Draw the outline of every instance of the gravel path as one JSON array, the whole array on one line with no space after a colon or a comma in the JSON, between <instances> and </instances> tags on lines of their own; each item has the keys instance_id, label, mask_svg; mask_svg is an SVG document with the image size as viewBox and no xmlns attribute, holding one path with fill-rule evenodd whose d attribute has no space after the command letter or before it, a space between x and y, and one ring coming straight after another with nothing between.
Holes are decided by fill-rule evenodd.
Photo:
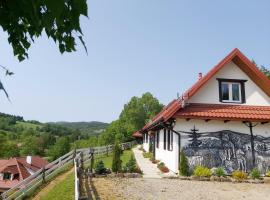
<instances>
[{"instance_id":1,"label":"gravel path","mask_svg":"<svg viewBox=\"0 0 270 200\"><path fill-rule=\"evenodd\" d=\"M115 199L119 200L123 199L134 200L184 200L188 199L193 200L270 200L270 184L251 184L243 183L239 184L233 183L206 182L194 181L185 181L177 179L152 179L148 178L126 179L97 178L93 180L98 193L101 194L100 199Z\"/></svg>"}]
</instances>

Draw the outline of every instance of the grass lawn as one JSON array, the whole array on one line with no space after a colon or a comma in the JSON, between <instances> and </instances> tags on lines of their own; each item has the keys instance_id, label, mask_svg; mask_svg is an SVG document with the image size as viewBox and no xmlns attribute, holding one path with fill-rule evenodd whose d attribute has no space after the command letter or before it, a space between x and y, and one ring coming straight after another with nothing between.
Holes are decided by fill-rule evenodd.
<instances>
[{"instance_id":1,"label":"grass lawn","mask_svg":"<svg viewBox=\"0 0 270 200\"><path fill-rule=\"evenodd\" d=\"M36 129L38 126L39 128L42 127L41 125L29 123L27 122L23 122L17 121L16 124L16 126L21 126L27 129L31 129L30 128Z\"/></svg>"},{"instance_id":2,"label":"grass lawn","mask_svg":"<svg viewBox=\"0 0 270 200\"><path fill-rule=\"evenodd\" d=\"M110 154L107 158L106 156L98 157L96 155L95 162L96 163L101 160L103 161L106 168L111 168L112 166L112 154ZM126 164L129 160L131 156L132 154L133 156L133 154L132 150L125 150L121 156L122 164L122 166L126 165Z\"/></svg>"},{"instance_id":3,"label":"grass lawn","mask_svg":"<svg viewBox=\"0 0 270 200\"><path fill-rule=\"evenodd\" d=\"M75 188L74 181L74 172L73 172L70 174L63 180L53 187L53 189L45 196L47 197L41 197L40 200L58 200L62 199L67 200L74 200L74 186Z\"/></svg>"}]
</instances>

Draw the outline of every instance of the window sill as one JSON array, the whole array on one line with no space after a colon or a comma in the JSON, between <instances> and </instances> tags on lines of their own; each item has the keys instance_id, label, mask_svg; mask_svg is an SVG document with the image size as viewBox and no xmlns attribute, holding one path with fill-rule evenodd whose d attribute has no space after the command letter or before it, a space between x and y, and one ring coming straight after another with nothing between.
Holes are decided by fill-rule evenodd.
<instances>
[{"instance_id":1,"label":"window sill","mask_svg":"<svg viewBox=\"0 0 270 200\"><path fill-rule=\"evenodd\" d=\"M239 102L229 101L221 101L221 103L235 104L245 104L243 102Z\"/></svg>"}]
</instances>

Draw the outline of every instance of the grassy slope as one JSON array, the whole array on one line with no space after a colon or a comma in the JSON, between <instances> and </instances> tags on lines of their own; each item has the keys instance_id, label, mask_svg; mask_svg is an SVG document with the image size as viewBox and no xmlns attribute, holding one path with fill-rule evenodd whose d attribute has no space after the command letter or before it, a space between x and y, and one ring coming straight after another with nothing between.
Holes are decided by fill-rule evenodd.
<instances>
[{"instance_id":1,"label":"grassy slope","mask_svg":"<svg viewBox=\"0 0 270 200\"><path fill-rule=\"evenodd\" d=\"M34 124L27 122L23 122L17 121L16 124L16 126L21 126L27 129L34 128L32 129L36 129L38 127L43 127L40 125Z\"/></svg>"},{"instance_id":2,"label":"grassy slope","mask_svg":"<svg viewBox=\"0 0 270 200\"><path fill-rule=\"evenodd\" d=\"M112 155L107 156L109 157L103 157L97 158L95 159L95 163L96 163L101 160L103 161L106 168L111 168L112 164ZM126 152L125 150L121 156L122 164L122 166L126 165L126 164L130 158L133 153L132 150L126 150Z\"/></svg>"},{"instance_id":3,"label":"grassy slope","mask_svg":"<svg viewBox=\"0 0 270 200\"><path fill-rule=\"evenodd\" d=\"M62 199L67 200L73 200L74 198L74 186L75 188L74 181L74 173L72 173L68 175L66 179L63 180L56 185L55 186L48 194L46 197L41 197L40 200L58 200Z\"/></svg>"}]
</instances>

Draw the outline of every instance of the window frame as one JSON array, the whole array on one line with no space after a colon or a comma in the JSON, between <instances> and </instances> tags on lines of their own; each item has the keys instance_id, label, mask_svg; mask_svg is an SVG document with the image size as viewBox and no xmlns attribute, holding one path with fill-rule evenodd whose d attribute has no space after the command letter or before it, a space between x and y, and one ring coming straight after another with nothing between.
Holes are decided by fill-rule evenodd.
<instances>
[{"instance_id":1,"label":"window frame","mask_svg":"<svg viewBox=\"0 0 270 200\"><path fill-rule=\"evenodd\" d=\"M247 82L247 80L235 79L225 79L217 78L218 82L219 90L219 101L222 103L228 103L241 104L246 103L245 86L245 82ZM229 85L229 100L223 100L222 97L222 84L224 84L224 83ZM239 86L239 101L234 101L233 98L233 91L232 86L234 84L238 84Z\"/></svg>"}]
</instances>

